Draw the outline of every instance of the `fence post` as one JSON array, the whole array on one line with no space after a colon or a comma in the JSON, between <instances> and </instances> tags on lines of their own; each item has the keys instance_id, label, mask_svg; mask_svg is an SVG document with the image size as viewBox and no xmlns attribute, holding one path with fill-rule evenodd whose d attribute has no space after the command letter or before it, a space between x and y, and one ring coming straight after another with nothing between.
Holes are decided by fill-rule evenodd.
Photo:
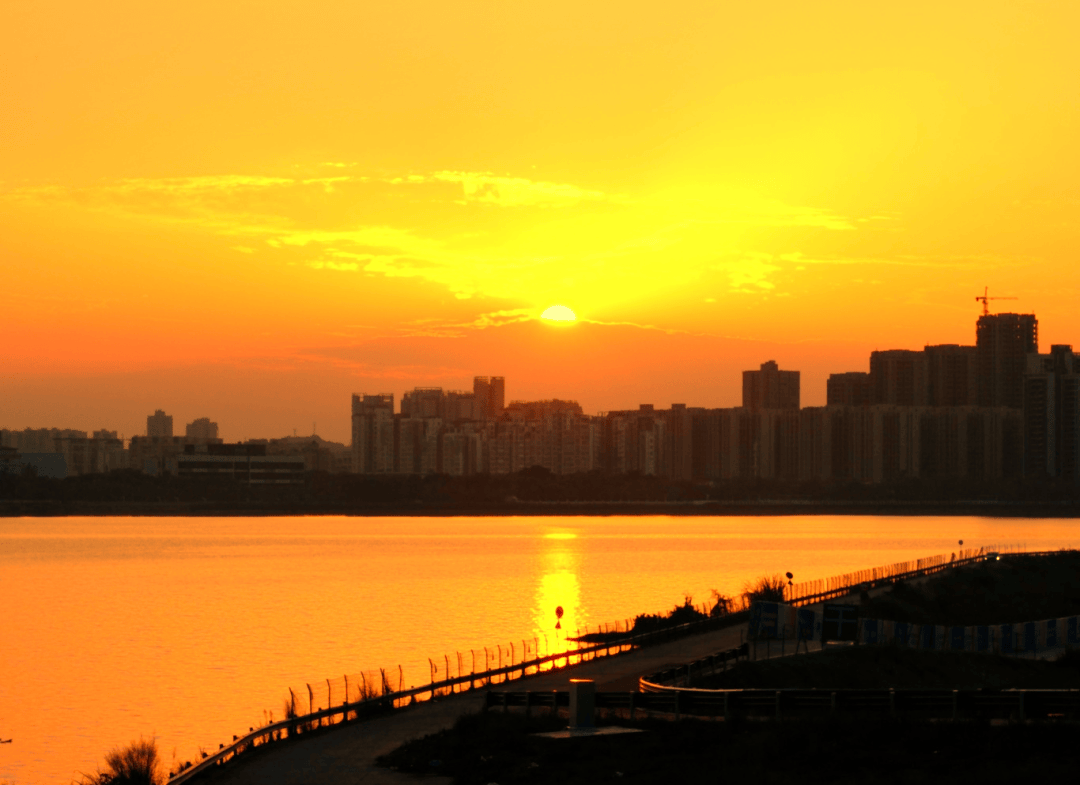
<instances>
[{"instance_id":1,"label":"fence post","mask_svg":"<svg viewBox=\"0 0 1080 785\"><path fill-rule=\"evenodd\" d=\"M444 662L445 666L444 675L444 681L450 681L450 675L448 655L444 654ZM451 683L450 687L451 695L453 692L453 686Z\"/></svg>"},{"instance_id":2,"label":"fence post","mask_svg":"<svg viewBox=\"0 0 1080 785\"><path fill-rule=\"evenodd\" d=\"M366 678L362 670L361 672L362 684L361 691L361 699L366 701L369 697L369 690L366 683Z\"/></svg>"},{"instance_id":3,"label":"fence post","mask_svg":"<svg viewBox=\"0 0 1080 785\"><path fill-rule=\"evenodd\" d=\"M344 675L345 687L345 698L342 705L349 702L349 688L348 675L346 674Z\"/></svg>"},{"instance_id":4,"label":"fence post","mask_svg":"<svg viewBox=\"0 0 1080 785\"><path fill-rule=\"evenodd\" d=\"M306 684L309 694L309 714L313 712L313 692L310 684Z\"/></svg>"},{"instance_id":5,"label":"fence post","mask_svg":"<svg viewBox=\"0 0 1080 785\"><path fill-rule=\"evenodd\" d=\"M328 690L328 694L327 709L332 708L332 690L331 683L329 677L326 680ZM332 724L332 715L328 715L326 719L328 725Z\"/></svg>"},{"instance_id":6,"label":"fence post","mask_svg":"<svg viewBox=\"0 0 1080 785\"><path fill-rule=\"evenodd\" d=\"M470 649L472 657L472 663L470 683L470 690L475 690L475 650Z\"/></svg>"}]
</instances>

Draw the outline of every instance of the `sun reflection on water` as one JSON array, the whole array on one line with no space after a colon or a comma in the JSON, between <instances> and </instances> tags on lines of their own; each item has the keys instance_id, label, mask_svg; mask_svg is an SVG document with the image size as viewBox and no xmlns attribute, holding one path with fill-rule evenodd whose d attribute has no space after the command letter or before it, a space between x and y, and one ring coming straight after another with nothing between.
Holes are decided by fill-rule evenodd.
<instances>
[{"instance_id":1,"label":"sun reflection on water","mask_svg":"<svg viewBox=\"0 0 1080 785\"><path fill-rule=\"evenodd\" d=\"M533 610L536 633L540 638L543 653L556 653L574 649L577 645L566 638L576 636L578 628L583 622L579 583L580 559L579 545L574 542L577 534L556 532L544 535L540 556L541 564L540 576L535 590L535 605ZM555 613L560 606L564 612L560 620Z\"/></svg>"}]
</instances>

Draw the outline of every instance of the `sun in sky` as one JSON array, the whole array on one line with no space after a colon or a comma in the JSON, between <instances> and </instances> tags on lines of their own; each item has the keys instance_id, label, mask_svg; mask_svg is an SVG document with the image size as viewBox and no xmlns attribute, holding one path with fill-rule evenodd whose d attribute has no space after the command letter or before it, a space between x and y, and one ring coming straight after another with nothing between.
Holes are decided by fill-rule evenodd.
<instances>
[{"instance_id":1,"label":"sun in sky","mask_svg":"<svg viewBox=\"0 0 1080 785\"><path fill-rule=\"evenodd\" d=\"M548 320L555 321L571 322L576 321L576 315L571 309L563 305L553 305L548 308L542 313L541 318Z\"/></svg>"},{"instance_id":2,"label":"sun in sky","mask_svg":"<svg viewBox=\"0 0 1080 785\"><path fill-rule=\"evenodd\" d=\"M503 374L513 400L576 399L588 413L678 402L707 407L739 405L742 373L769 359L801 373L801 405L825 405L829 374L868 370L871 351L973 343L983 288L1021 298L1007 309L1038 314L1041 344L1080 343L1080 229L1076 217L1080 124L1074 74L1080 71L1080 4L915 0L903 5L784 1L739 5L687 0L675 12L631 13L614 1L500 4L477 0L371 4L324 0L303 14L298 3L228 4L206 0L135 6L131 1L18 3L0 51L0 102L15 121L0 130L0 268L5 298L0 428L55 427L142 433L147 415L160 407L185 422L208 415L227 440L289 433L314 419L335 442L351 440L350 395L434 386L468 389L475 374ZM581 319L560 305L567 297L588 311Z\"/></svg>"}]
</instances>

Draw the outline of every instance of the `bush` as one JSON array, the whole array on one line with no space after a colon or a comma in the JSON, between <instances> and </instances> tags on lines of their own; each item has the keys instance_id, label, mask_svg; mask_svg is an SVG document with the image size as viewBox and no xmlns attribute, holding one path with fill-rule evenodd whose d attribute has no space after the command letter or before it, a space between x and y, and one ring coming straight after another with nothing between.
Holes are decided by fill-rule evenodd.
<instances>
[{"instance_id":1,"label":"bush","mask_svg":"<svg viewBox=\"0 0 1080 785\"><path fill-rule=\"evenodd\" d=\"M105 755L105 768L90 776L83 775L81 785L164 785L165 777L155 738L147 740L140 737L139 741L134 741L125 747L116 747Z\"/></svg>"},{"instance_id":2,"label":"bush","mask_svg":"<svg viewBox=\"0 0 1080 785\"><path fill-rule=\"evenodd\" d=\"M777 573L771 576L763 576L753 581L744 584L742 596L747 607L755 601L783 603L785 598L786 579Z\"/></svg>"}]
</instances>

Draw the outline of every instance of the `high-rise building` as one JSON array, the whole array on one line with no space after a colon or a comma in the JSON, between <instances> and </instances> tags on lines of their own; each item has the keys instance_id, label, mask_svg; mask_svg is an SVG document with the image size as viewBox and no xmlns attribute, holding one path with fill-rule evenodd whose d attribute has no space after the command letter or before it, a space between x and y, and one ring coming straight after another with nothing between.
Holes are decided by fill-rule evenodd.
<instances>
[{"instance_id":1,"label":"high-rise building","mask_svg":"<svg viewBox=\"0 0 1080 785\"><path fill-rule=\"evenodd\" d=\"M930 406L962 406L977 405L977 350L975 346L948 345L929 345L924 348L926 368L926 403Z\"/></svg>"},{"instance_id":2,"label":"high-rise building","mask_svg":"<svg viewBox=\"0 0 1080 785\"><path fill-rule=\"evenodd\" d=\"M1027 354L1023 390L1024 449L1024 473L1029 476L1061 477L1075 481L1080 480L1080 359L1068 345L1053 345L1049 354Z\"/></svg>"},{"instance_id":3,"label":"high-rise building","mask_svg":"<svg viewBox=\"0 0 1080 785\"><path fill-rule=\"evenodd\" d=\"M751 411L759 411L765 409L800 409L800 371L780 371L776 362L770 360L760 365L760 371L743 371L743 407Z\"/></svg>"},{"instance_id":4,"label":"high-rise building","mask_svg":"<svg viewBox=\"0 0 1080 785\"><path fill-rule=\"evenodd\" d=\"M391 473L395 470L394 451L395 445L394 430L394 408L393 393L382 393L377 395L357 394L352 395L352 438L353 472L362 474L383 473Z\"/></svg>"},{"instance_id":5,"label":"high-rise building","mask_svg":"<svg viewBox=\"0 0 1080 785\"><path fill-rule=\"evenodd\" d=\"M501 376L491 377L490 416L497 419L502 413L505 407L505 379Z\"/></svg>"},{"instance_id":6,"label":"high-rise building","mask_svg":"<svg viewBox=\"0 0 1080 785\"><path fill-rule=\"evenodd\" d=\"M404 393L401 404L401 414L416 418L434 418L443 417L445 397L442 388L436 387L416 388Z\"/></svg>"},{"instance_id":7,"label":"high-rise building","mask_svg":"<svg viewBox=\"0 0 1080 785\"><path fill-rule=\"evenodd\" d=\"M1003 313L980 316L977 323L976 350L978 404L982 406L1005 406L1018 409L1023 407L1024 375L1027 369L1027 354L1038 352L1038 323L1034 314L1021 314Z\"/></svg>"},{"instance_id":8,"label":"high-rise building","mask_svg":"<svg viewBox=\"0 0 1080 785\"><path fill-rule=\"evenodd\" d=\"M445 393L444 408L442 418L447 422L455 422L479 419L481 415L477 414L476 397L472 391L450 390Z\"/></svg>"},{"instance_id":9,"label":"high-rise building","mask_svg":"<svg viewBox=\"0 0 1080 785\"><path fill-rule=\"evenodd\" d=\"M870 361L870 374L872 403L903 406L921 406L926 404L926 356L924 352L907 350L872 351Z\"/></svg>"},{"instance_id":10,"label":"high-rise building","mask_svg":"<svg viewBox=\"0 0 1080 785\"><path fill-rule=\"evenodd\" d=\"M830 375L827 382L827 405L854 406L861 406L870 405L872 398L871 378L869 374L864 372L849 372Z\"/></svg>"},{"instance_id":11,"label":"high-rise building","mask_svg":"<svg viewBox=\"0 0 1080 785\"><path fill-rule=\"evenodd\" d=\"M218 424L211 421L206 417L196 419L196 420L186 425L186 436L190 439L206 441L218 440Z\"/></svg>"},{"instance_id":12,"label":"high-rise building","mask_svg":"<svg viewBox=\"0 0 1080 785\"><path fill-rule=\"evenodd\" d=\"M152 415L147 417L147 437L170 438L173 436L173 416L166 415L164 411L159 409Z\"/></svg>"},{"instance_id":13,"label":"high-rise building","mask_svg":"<svg viewBox=\"0 0 1080 785\"><path fill-rule=\"evenodd\" d=\"M475 399L476 419L486 419L490 417L491 405L491 381L489 377L483 376L474 377L473 388Z\"/></svg>"}]
</instances>

